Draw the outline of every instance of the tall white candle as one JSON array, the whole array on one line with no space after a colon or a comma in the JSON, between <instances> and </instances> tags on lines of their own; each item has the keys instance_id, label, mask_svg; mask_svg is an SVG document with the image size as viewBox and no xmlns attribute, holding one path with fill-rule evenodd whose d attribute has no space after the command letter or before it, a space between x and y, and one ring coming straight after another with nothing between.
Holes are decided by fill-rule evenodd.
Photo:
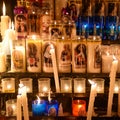
<instances>
[{"instance_id":1,"label":"tall white candle","mask_svg":"<svg viewBox=\"0 0 120 120\"><path fill-rule=\"evenodd\" d=\"M55 80L56 92L60 92L59 80L58 76L58 72L56 59L55 50L53 46L51 46L50 52L51 54L53 67L54 77Z\"/></svg>"},{"instance_id":2,"label":"tall white candle","mask_svg":"<svg viewBox=\"0 0 120 120\"><path fill-rule=\"evenodd\" d=\"M118 97L118 115L120 118L120 88L119 86Z\"/></svg>"},{"instance_id":3,"label":"tall white candle","mask_svg":"<svg viewBox=\"0 0 120 120\"><path fill-rule=\"evenodd\" d=\"M25 85L23 88L22 96L22 100L23 110L24 120L29 120L29 116L28 107L28 102L26 92L27 90Z\"/></svg>"},{"instance_id":4,"label":"tall white candle","mask_svg":"<svg viewBox=\"0 0 120 120\"><path fill-rule=\"evenodd\" d=\"M87 120L91 120L93 111L94 103L97 92L96 91L96 84L90 80L89 81L91 84L91 88L89 100L88 109L87 116Z\"/></svg>"},{"instance_id":5,"label":"tall white candle","mask_svg":"<svg viewBox=\"0 0 120 120\"><path fill-rule=\"evenodd\" d=\"M3 16L1 16L1 34L4 39L5 32L9 27L9 23L10 19L9 16L6 15L6 9L4 1L3 4Z\"/></svg>"},{"instance_id":6,"label":"tall white candle","mask_svg":"<svg viewBox=\"0 0 120 120\"><path fill-rule=\"evenodd\" d=\"M21 105L21 95L17 95L17 120L22 120Z\"/></svg>"},{"instance_id":7,"label":"tall white candle","mask_svg":"<svg viewBox=\"0 0 120 120\"><path fill-rule=\"evenodd\" d=\"M112 105L114 90L114 86L116 77L116 73L118 65L118 60L114 59L112 63L111 69L109 77L110 77L110 81L109 92L108 100L107 111L107 116L111 116L112 110Z\"/></svg>"}]
</instances>

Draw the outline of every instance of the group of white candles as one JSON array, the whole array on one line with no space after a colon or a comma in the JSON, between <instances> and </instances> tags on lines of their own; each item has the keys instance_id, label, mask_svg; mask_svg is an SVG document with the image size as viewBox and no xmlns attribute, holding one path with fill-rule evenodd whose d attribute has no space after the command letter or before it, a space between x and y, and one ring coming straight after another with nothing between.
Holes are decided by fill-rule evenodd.
<instances>
[{"instance_id":1,"label":"group of white candles","mask_svg":"<svg viewBox=\"0 0 120 120\"><path fill-rule=\"evenodd\" d=\"M110 73L110 77L109 75L110 79L109 92L108 99L107 112L107 116L112 116L112 104L113 100L114 90L115 83L116 75L118 64L118 60L116 59L115 58L112 62L111 70ZM97 94L96 93L96 88L97 84L95 84L95 83L90 81L91 85L91 88L89 100L88 111L87 116L87 120L91 120L93 111L94 104L95 98ZM120 105L120 94L118 94L118 115L120 115L120 109L119 111Z\"/></svg>"}]
</instances>

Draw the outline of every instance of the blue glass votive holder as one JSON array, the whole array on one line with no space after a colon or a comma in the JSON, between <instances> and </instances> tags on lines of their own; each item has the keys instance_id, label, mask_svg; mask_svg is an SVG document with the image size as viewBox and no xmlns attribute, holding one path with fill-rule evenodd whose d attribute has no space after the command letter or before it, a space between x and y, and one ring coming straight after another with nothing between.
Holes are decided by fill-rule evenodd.
<instances>
[{"instance_id":1,"label":"blue glass votive holder","mask_svg":"<svg viewBox=\"0 0 120 120\"><path fill-rule=\"evenodd\" d=\"M58 111L59 105L57 100L50 100L52 101L48 101L47 104L47 110L48 116L57 116L58 115Z\"/></svg>"},{"instance_id":2,"label":"blue glass votive holder","mask_svg":"<svg viewBox=\"0 0 120 120\"><path fill-rule=\"evenodd\" d=\"M33 116L42 116L46 114L46 112L47 104L45 100L36 100L32 102L32 110Z\"/></svg>"}]
</instances>

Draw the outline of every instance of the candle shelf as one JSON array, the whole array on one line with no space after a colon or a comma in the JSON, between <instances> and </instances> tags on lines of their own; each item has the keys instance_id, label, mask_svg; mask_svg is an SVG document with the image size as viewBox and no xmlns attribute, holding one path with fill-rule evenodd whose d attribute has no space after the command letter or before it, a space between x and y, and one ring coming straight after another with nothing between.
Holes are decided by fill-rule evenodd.
<instances>
[{"instance_id":1,"label":"candle shelf","mask_svg":"<svg viewBox=\"0 0 120 120\"><path fill-rule=\"evenodd\" d=\"M36 119L40 119L40 118L44 120L44 119L47 120L47 118L51 119L52 120L62 120L66 119L71 120L84 120L87 118L85 117L78 117L72 116L72 100L78 100L76 99L85 100L86 102L86 109L88 109L89 96L90 92L90 85L87 81L86 84L86 92L84 93L74 93L72 88L72 93L56 93L54 80L53 75L53 73L36 73L22 72L24 73L18 72L14 72L16 73L10 72L3 72L5 73L1 73L1 79L7 77L14 77L15 79L15 93L0 93L1 98L0 107L1 112L4 111L5 111L5 102L10 99L16 99L18 92L19 79L22 78L27 78L28 76L33 79L33 84L32 82L33 88L33 92L31 93L27 93L28 99L29 112L30 111L32 111L32 102L35 98L36 100L36 94L42 98L43 99L47 100L48 98L48 94L46 94L42 96L40 95L42 94L38 93L38 81L37 83L38 78L45 77L47 77L51 79L51 89L52 93L51 94L51 98L54 99L58 100L59 103L62 103L62 106L64 110L65 114L67 114L67 116L61 117L55 117L51 118L44 116L35 117ZM98 93L96 99L95 97L94 109L96 114L97 112L98 116L93 117L93 120L98 120L102 118L102 119L109 120L116 120L120 117L117 117L117 112L118 104L117 106L118 100L118 94L114 94L113 104L112 111L116 113L115 114L113 117L100 117L104 115L105 115L107 110L106 111L108 99L109 81L109 74L105 73L79 73L81 74L75 73L59 73L59 78L62 77L69 77L74 78L79 77L88 79L97 78L104 78L105 80L105 84L104 93ZM5 120L9 120L10 119L9 117L5 117ZM34 115L30 117L31 120L34 119ZM119 72L117 75L117 78L119 78L120 76ZM73 80L72 82L72 86L73 86ZM13 119L16 119L14 116Z\"/></svg>"}]
</instances>

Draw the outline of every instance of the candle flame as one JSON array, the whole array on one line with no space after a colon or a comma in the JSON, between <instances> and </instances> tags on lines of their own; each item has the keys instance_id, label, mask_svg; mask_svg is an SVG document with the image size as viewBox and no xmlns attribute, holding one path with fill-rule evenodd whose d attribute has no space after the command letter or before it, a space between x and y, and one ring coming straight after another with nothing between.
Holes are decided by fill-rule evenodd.
<instances>
[{"instance_id":1,"label":"candle flame","mask_svg":"<svg viewBox=\"0 0 120 120\"><path fill-rule=\"evenodd\" d=\"M106 54L107 56L111 54L107 51Z\"/></svg>"},{"instance_id":2,"label":"candle flame","mask_svg":"<svg viewBox=\"0 0 120 120\"><path fill-rule=\"evenodd\" d=\"M90 80L88 80L91 85L95 85L97 84L93 81L89 79Z\"/></svg>"},{"instance_id":3,"label":"candle flame","mask_svg":"<svg viewBox=\"0 0 120 120\"><path fill-rule=\"evenodd\" d=\"M117 60L115 56L113 54L113 60Z\"/></svg>"},{"instance_id":4,"label":"candle flame","mask_svg":"<svg viewBox=\"0 0 120 120\"><path fill-rule=\"evenodd\" d=\"M41 100L38 95L36 95L38 103L39 104Z\"/></svg>"},{"instance_id":5,"label":"candle flame","mask_svg":"<svg viewBox=\"0 0 120 120\"><path fill-rule=\"evenodd\" d=\"M3 3L3 16L7 15L6 14L6 9L4 1Z\"/></svg>"}]
</instances>

